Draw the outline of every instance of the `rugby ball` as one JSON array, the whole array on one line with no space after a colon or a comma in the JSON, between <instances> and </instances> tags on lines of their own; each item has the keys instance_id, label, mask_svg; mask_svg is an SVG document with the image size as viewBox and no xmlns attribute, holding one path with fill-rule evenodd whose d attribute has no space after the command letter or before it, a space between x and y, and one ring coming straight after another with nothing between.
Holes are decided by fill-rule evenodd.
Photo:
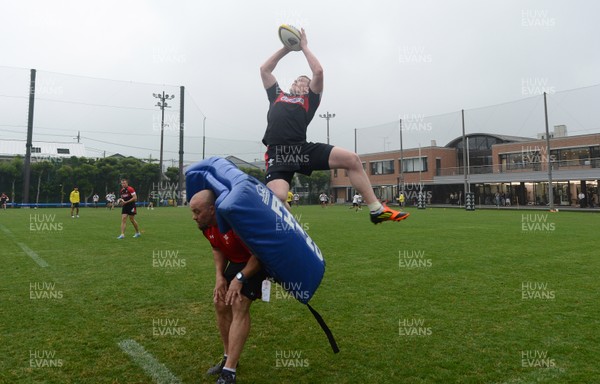
<instances>
[{"instance_id":1,"label":"rugby ball","mask_svg":"<svg viewBox=\"0 0 600 384\"><path fill-rule=\"evenodd\" d=\"M291 50L296 51L301 51L300 45L301 35L300 31L296 28L288 24L284 24L279 27L279 37L284 46Z\"/></svg>"}]
</instances>

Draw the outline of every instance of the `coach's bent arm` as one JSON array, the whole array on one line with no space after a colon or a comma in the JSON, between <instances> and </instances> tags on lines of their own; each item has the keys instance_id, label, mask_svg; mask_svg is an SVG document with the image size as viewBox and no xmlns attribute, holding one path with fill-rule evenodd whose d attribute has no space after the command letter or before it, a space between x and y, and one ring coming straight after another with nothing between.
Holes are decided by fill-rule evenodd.
<instances>
[{"instance_id":1,"label":"coach's bent arm","mask_svg":"<svg viewBox=\"0 0 600 384\"><path fill-rule=\"evenodd\" d=\"M213 293L213 300L215 303L220 300L220 301L224 301L227 290L227 281L223 274L227 261L225 257L221 251L217 248L213 247L212 249L215 266L215 271L216 275L215 282L215 287Z\"/></svg>"}]
</instances>

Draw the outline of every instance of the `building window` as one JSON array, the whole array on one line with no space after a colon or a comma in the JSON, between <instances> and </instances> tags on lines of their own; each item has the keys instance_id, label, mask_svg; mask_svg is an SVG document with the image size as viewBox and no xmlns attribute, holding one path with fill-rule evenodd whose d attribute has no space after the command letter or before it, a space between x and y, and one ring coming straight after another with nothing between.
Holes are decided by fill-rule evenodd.
<instances>
[{"instance_id":1,"label":"building window","mask_svg":"<svg viewBox=\"0 0 600 384\"><path fill-rule=\"evenodd\" d=\"M334 178L337 178L338 174L337 169L335 169L333 170Z\"/></svg>"},{"instance_id":2,"label":"building window","mask_svg":"<svg viewBox=\"0 0 600 384\"><path fill-rule=\"evenodd\" d=\"M394 172L394 161L392 160L386 160L382 161L378 161L372 162L370 163L371 167L371 173L372 175L376 175L393 174Z\"/></svg>"},{"instance_id":3,"label":"building window","mask_svg":"<svg viewBox=\"0 0 600 384\"><path fill-rule=\"evenodd\" d=\"M57 148L57 153L60 154L70 154L70 149L66 148Z\"/></svg>"},{"instance_id":4,"label":"building window","mask_svg":"<svg viewBox=\"0 0 600 384\"><path fill-rule=\"evenodd\" d=\"M31 153L41 153L41 147L32 147L31 149Z\"/></svg>"},{"instance_id":5,"label":"building window","mask_svg":"<svg viewBox=\"0 0 600 384\"><path fill-rule=\"evenodd\" d=\"M401 164L403 172L417 172L421 171L426 172L427 170L427 157L420 157L422 158L403 159L403 161L401 161Z\"/></svg>"},{"instance_id":6,"label":"building window","mask_svg":"<svg viewBox=\"0 0 600 384\"><path fill-rule=\"evenodd\" d=\"M556 153L556 158L551 158L551 160L558 160L561 167L575 166L582 165L590 165L590 147L585 147L583 148L578 148L560 149L551 152L554 154Z\"/></svg>"},{"instance_id":7,"label":"building window","mask_svg":"<svg viewBox=\"0 0 600 384\"><path fill-rule=\"evenodd\" d=\"M500 161L502 165L503 170L509 171L516 170L526 170L537 171L541 170L542 155L539 150L529 150L518 153L504 154L500 155Z\"/></svg>"}]
</instances>

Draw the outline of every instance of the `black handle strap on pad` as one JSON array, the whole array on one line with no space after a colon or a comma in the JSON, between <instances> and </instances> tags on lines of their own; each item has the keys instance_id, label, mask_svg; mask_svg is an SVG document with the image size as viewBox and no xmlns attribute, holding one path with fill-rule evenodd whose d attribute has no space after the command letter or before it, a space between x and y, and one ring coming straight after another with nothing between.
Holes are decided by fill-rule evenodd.
<instances>
[{"instance_id":1,"label":"black handle strap on pad","mask_svg":"<svg viewBox=\"0 0 600 384\"><path fill-rule=\"evenodd\" d=\"M326 335L328 339L334 353L338 353L339 349L336 342L334 337L331 331L321 316L316 310L312 308L310 304L306 303L307 306L319 324Z\"/></svg>"}]
</instances>

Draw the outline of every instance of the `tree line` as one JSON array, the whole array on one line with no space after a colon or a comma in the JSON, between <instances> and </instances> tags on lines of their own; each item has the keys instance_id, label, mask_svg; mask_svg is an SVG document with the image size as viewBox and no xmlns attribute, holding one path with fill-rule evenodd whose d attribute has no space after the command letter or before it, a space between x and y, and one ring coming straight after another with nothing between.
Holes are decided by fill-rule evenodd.
<instances>
[{"instance_id":1,"label":"tree line","mask_svg":"<svg viewBox=\"0 0 600 384\"><path fill-rule=\"evenodd\" d=\"M93 195L98 194L102 202L107 194L113 192L118 194L120 187L120 180L124 178L128 179L130 185L134 187L140 201L148 201L156 198L158 189L177 189L179 171L178 167L169 167L164 174L163 182L159 182L159 165L145 162L133 157L110 157L97 159L74 156L70 158L53 158L31 163L29 194L29 204L64 203L69 202L69 194L76 185L79 189L82 203L90 202ZM21 203L23 198L23 177L24 159L20 155L9 161L0 161L0 193L4 192L8 195L12 202ZM329 183L329 171L316 171L309 177L298 173L298 181L304 188L308 187L308 203L314 203L318 202L318 196L323 190L327 190ZM243 168L241 169L264 183L264 172L256 168Z\"/></svg>"}]
</instances>

